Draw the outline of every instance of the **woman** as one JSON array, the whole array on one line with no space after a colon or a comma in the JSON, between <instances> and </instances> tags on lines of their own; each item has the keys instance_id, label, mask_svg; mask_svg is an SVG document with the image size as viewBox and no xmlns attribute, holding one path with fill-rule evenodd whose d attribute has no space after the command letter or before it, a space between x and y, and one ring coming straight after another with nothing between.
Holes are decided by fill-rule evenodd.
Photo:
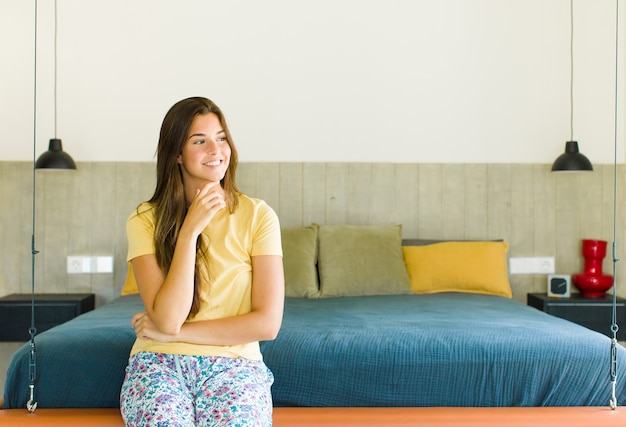
<instances>
[{"instance_id":1,"label":"woman","mask_svg":"<svg viewBox=\"0 0 626 427\"><path fill-rule=\"evenodd\" d=\"M216 426L237 425L270 426L272 421L271 385L274 377L262 361L258 341L275 339L282 321L284 285L279 221L274 211L264 202L240 193L234 181L238 157L222 111L207 98L189 98L176 103L165 116L161 129L157 152L157 181L154 195L131 215L127 224L130 266L146 310L134 315L131 322L137 337L131 353L121 393L121 411L127 426Z\"/></svg>"}]
</instances>

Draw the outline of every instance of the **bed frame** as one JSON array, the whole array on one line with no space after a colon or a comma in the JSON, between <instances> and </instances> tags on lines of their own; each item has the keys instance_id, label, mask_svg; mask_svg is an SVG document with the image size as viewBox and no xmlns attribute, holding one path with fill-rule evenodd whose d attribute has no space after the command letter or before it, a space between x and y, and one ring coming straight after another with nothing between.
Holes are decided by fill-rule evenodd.
<instances>
[{"instance_id":1,"label":"bed frame","mask_svg":"<svg viewBox=\"0 0 626 427\"><path fill-rule=\"evenodd\" d=\"M535 427L586 427L590 426L613 427L622 427L626 425L626 408L620 407L613 410L608 407L528 407L506 408L362 408L274 408L274 427L353 426L396 426L449 427L455 426L514 427L530 426ZM54 426L63 427L84 426L123 427L124 425L118 409L38 409L34 414L30 414L24 409L0 410L0 425L15 426Z\"/></svg>"}]
</instances>

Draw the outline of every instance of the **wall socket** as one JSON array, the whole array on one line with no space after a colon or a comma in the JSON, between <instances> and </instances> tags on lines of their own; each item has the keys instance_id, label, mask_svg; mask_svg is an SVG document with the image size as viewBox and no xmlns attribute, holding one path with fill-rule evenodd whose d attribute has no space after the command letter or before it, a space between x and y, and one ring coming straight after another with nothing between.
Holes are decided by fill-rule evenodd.
<instances>
[{"instance_id":1,"label":"wall socket","mask_svg":"<svg viewBox=\"0 0 626 427\"><path fill-rule=\"evenodd\" d=\"M555 262L554 257L509 257L509 274L551 274L555 272Z\"/></svg>"},{"instance_id":2,"label":"wall socket","mask_svg":"<svg viewBox=\"0 0 626 427\"><path fill-rule=\"evenodd\" d=\"M73 274L98 273L113 273L113 256L67 256L67 274Z\"/></svg>"}]
</instances>

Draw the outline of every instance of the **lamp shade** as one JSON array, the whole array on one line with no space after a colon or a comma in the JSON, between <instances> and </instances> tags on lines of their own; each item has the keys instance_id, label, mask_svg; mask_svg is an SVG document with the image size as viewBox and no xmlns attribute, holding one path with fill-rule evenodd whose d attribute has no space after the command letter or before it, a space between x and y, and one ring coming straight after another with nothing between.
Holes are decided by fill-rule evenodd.
<instances>
[{"instance_id":1,"label":"lamp shade","mask_svg":"<svg viewBox=\"0 0 626 427\"><path fill-rule=\"evenodd\" d=\"M62 150L62 140L54 138L56 139L50 139L49 144L49 149L38 158L35 164L35 169L76 169L75 163L71 156Z\"/></svg>"},{"instance_id":2,"label":"lamp shade","mask_svg":"<svg viewBox=\"0 0 626 427\"><path fill-rule=\"evenodd\" d=\"M554 162L551 170L554 172L564 172L587 171L593 171L592 165L588 158L579 152L578 143L577 141L566 141L565 153L560 155Z\"/></svg>"}]
</instances>

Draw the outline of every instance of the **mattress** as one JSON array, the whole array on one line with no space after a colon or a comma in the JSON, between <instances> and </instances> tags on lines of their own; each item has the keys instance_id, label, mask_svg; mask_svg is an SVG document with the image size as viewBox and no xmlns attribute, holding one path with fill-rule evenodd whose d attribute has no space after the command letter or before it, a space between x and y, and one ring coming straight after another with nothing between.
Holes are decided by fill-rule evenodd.
<instances>
[{"instance_id":1,"label":"mattress","mask_svg":"<svg viewBox=\"0 0 626 427\"><path fill-rule=\"evenodd\" d=\"M264 360L275 376L272 392L275 406L565 406L608 405L611 392L609 378L610 338L509 299L494 296L458 293L440 294L330 298L326 299L286 299L283 323L276 340L261 343ZM132 314L143 309L139 296L132 295L123 297L36 336L37 370L35 398L40 408L90 408L119 406L119 393L134 335L130 322ZM16 351L8 369L4 392L5 408L24 408L29 397L29 344ZM626 350L619 346L617 393L619 406L625 402Z\"/></svg>"},{"instance_id":2,"label":"mattress","mask_svg":"<svg viewBox=\"0 0 626 427\"><path fill-rule=\"evenodd\" d=\"M119 407L119 395L131 347L135 339L135 334L129 323L133 314L144 309L139 295L129 295L117 299L103 306L39 334L35 337L36 365L35 399L39 408L82 408ZM4 394L4 409L25 408L29 397L29 343L15 353L7 371Z\"/></svg>"},{"instance_id":3,"label":"mattress","mask_svg":"<svg viewBox=\"0 0 626 427\"><path fill-rule=\"evenodd\" d=\"M275 375L273 394L275 406L567 406L608 405L611 394L609 371L611 341L606 336L509 299L495 296L459 293L361 297L326 299L291 299L286 302L283 326L276 340L264 343L262 349L267 364ZM626 372L620 369L617 390L619 405L624 404ZM626 367L626 349L618 347L618 367Z\"/></svg>"}]
</instances>

